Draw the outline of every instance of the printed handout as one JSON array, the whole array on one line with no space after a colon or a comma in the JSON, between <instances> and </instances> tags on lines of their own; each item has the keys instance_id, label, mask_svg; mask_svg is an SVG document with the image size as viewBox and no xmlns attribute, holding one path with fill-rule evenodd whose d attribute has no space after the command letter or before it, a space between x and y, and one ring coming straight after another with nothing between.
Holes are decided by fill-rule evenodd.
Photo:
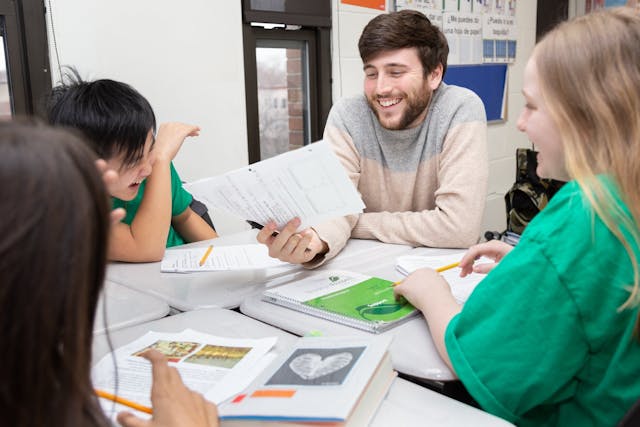
<instances>
[{"instance_id":1,"label":"printed handout","mask_svg":"<svg viewBox=\"0 0 640 427\"><path fill-rule=\"evenodd\" d=\"M292 265L268 256L268 247L261 244L247 244L245 245L221 246L214 246L207 256L208 247L203 247L183 249L166 249L161 265L161 272L183 272L216 271L242 270L288 267ZM205 258L201 266L199 262Z\"/></svg>"},{"instance_id":2,"label":"printed handout","mask_svg":"<svg viewBox=\"0 0 640 427\"><path fill-rule=\"evenodd\" d=\"M298 216L301 220L300 230L339 216L361 213L365 207L359 194L339 161L326 142L320 141L257 163L217 176L186 184L185 188L210 207L224 210L242 219L250 220L262 225L273 219L280 229L290 220Z\"/></svg>"},{"instance_id":3,"label":"printed handout","mask_svg":"<svg viewBox=\"0 0 640 427\"><path fill-rule=\"evenodd\" d=\"M210 401L220 403L247 387L273 359L275 355L268 353L277 341L276 337L257 339L234 339L214 336L187 329L178 333L167 333L149 332L140 338L116 350L117 376L112 354L105 355L92 369L92 379L94 387L130 400L145 406L151 406L150 393L152 380L150 363L139 355L147 349L152 347L165 355L172 366L176 367L187 387L202 394ZM113 416L112 411L132 410L101 398L101 403L106 413Z\"/></svg>"}]
</instances>

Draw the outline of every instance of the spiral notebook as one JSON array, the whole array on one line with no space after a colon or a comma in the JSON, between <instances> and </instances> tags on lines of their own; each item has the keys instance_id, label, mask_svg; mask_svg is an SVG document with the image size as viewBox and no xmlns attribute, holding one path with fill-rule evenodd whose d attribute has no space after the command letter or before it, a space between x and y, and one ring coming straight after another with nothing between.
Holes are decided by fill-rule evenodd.
<instances>
[{"instance_id":1,"label":"spiral notebook","mask_svg":"<svg viewBox=\"0 0 640 427\"><path fill-rule=\"evenodd\" d=\"M404 299L396 301L393 291L393 282L388 280L347 271L323 271L298 281L292 282L263 292L262 300L328 320L373 333L383 332L408 320L413 316L417 315L418 311Z\"/></svg>"}]
</instances>

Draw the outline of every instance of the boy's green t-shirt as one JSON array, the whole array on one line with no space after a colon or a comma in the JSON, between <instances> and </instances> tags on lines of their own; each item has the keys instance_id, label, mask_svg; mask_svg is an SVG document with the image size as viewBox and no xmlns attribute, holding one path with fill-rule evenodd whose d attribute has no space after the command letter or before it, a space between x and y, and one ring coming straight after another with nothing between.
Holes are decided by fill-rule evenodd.
<instances>
[{"instance_id":1,"label":"boy's green t-shirt","mask_svg":"<svg viewBox=\"0 0 640 427\"><path fill-rule=\"evenodd\" d=\"M445 336L446 347L456 374L483 409L522 426L614 426L640 396L640 344L632 335L639 307L618 311L629 296L627 287L633 284L632 264L623 246L594 213L577 184L571 181L556 194L548 206L529 224L519 243L476 288L461 311L449 324ZM640 257L638 246L633 244L636 257Z\"/></svg>"},{"instance_id":2,"label":"boy's green t-shirt","mask_svg":"<svg viewBox=\"0 0 640 427\"><path fill-rule=\"evenodd\" d=\"M170 164L171 178L172 206L172 217L181 214L192 203L192 195L184 189L180 178L172 163ZM130 201L126 201L113 197L113 208L124 208L126 211L126 217L121 221L126 224L130 225L136 215L142 200L146 184L146 180L141 183L138 193L134 199ZM169 228L166 247L178 246L187 243L171 225Z\"/></svg>"}]
</instances>

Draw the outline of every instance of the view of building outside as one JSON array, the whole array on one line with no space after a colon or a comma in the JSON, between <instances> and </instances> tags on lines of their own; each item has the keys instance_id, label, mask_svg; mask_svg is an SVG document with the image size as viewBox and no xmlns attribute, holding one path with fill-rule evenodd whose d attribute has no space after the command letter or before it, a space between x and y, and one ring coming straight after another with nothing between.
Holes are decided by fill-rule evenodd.
<instances>
[{"instance_id":1,"label":"view of building outside","mask_svg":"<svg viewBox=\"0 0 640 427\"><path fill-rule=\"evenodd\" d=\"M10 119L12 115L10 95L8 81L6 57L5 54L4 37L0 36L0 120Z\"/></svg>"},{"instance_id":2,"label":"view of building outside","mask_svg":"<svg viewBox=\"0 0 640 427\"><path fill-rule=\"evenodd\" d=\"M257 47L256 52L257 76L261 159L265 159L309 143L308 120L308 101L306 61L306 46L304 41L286 42L288 46L277 46L283 43L276 44L272 47Z\"/></svg>"}]
</instances>

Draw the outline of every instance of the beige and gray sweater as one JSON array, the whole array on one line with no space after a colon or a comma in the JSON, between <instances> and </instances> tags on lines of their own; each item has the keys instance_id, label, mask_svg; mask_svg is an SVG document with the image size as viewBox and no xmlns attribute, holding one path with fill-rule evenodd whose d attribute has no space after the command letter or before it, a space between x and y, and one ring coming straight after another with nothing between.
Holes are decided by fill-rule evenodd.
<instances>
[{"instance_id":1,"label":"beige and gray sweater","mask_svg":"<svg viewBox=\"0 0 640 427\"><path fill-rule=\"evenodd\" d=\"M448 248L461 248L470 246L478 241L487 191L488 167L486 120L483 104L476 94L467 89L442 83L434 93L425 121L419 126L411 129L392 131L383 128L369 107L364 95L340 100L331 109L323 138L328 141L344 166L366 205L364 213L335 219L313 228L328 245L330 250L324 257L308 263L306 267L313 268L332 258L341 251L349 238L374 239L389 243Z\"/></svg>"}]
</instances>

